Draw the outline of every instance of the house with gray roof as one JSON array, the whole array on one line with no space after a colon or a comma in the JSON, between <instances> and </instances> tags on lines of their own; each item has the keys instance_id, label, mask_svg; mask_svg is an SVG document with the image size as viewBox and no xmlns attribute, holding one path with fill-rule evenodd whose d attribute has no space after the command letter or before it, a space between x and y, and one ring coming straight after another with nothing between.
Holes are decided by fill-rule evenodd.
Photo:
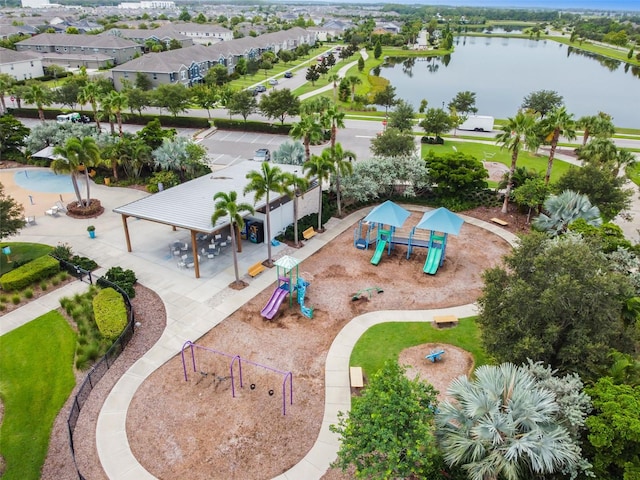
<instances>
[{"instance_id":1,"label":"house with gray roof","mask_svg":"<svg viewBox=\"0 0 640 480\"><path fill-rule=\"evenodd\" d=\"M38 55L30 52L18 52L10 49L0 48L0 73L8 74L17 80L24 80L42 77L44 74L42 60Z\"/></svg>"},{"instance_id":2,"label":"house with gray roof","mask_svg":"<svg viewBox=\"0 0 640 480\"><path fill-rule=\"evenodd\" d=\"M161 27L152 30L142 29L122 29L114 28L100 34L101 36L110 35L125 38L136 42L143 45L148 41L158 42L164 44L168 48L172 40L178 41L182 48L194 45L194 43L192 39L170 28L170 25L166 27Z\"/></svg>"},{"instance_id":3,"label":"house with gray roof","mask_svg":"<svg viewBox=\"0 0 640 480\"><path fill-rule=\"evenodd\" d=\"M113 36L86 35L52 34L44 33L16 43L16 51L28 51L41 54L50 53L68 54L91 57L100 54L108 56L115 66L131 60L138 54L142 54L142 46L130 40Z\"/></svg>"}]
</instances>

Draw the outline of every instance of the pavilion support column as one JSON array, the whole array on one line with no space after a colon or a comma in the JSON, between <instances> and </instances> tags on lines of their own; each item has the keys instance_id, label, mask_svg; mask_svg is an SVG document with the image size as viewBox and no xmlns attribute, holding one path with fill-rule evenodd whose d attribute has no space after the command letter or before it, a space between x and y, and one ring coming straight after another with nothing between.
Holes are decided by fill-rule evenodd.
<instances>
[{"instance_id":1,"label":"pavilion support column","mask_svg":"<svg viewBox=\"0 0 640 480\"><path fill-rule=\"evenodd\" d=\"M191 233L192 253L194 260L194 265L195 277L200 279L199 265L198 250L197 246L196 233L193 229L189 232Z\"/></svg>"},{"instance_id":2,"label":"pavilion support column","mask_svg":"<svg viewBox=\"0 0 640 480\"><path fill-rule=\"evenodd\" d=\"M122 219L125 236L126 241L127 249L128 252L132 252L130 237L128 228L128 224L127 220L128 216L123 214L122 215Z\"/></svg>"},{"instance_id":3,"label":"pavilion support column","mask_svg":"<svg viewBox=\"0 0 640 480\"><path fill-rule=\"evenodd\" d=\"M177 231L177 229L175 225L172 225L172 231Z\"/></svg>"}]
</instances>

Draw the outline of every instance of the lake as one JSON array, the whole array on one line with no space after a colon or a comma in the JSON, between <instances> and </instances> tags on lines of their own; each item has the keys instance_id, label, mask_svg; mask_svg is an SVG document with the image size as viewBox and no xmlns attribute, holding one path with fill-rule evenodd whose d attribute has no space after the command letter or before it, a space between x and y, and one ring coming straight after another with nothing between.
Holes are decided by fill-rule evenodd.
<instances>
[{"instance_id":1,"label":"lake","mask_svg":"<svg viewBox=\"0 0 640 480\"><path fill-rule=\"evenodd\" d=\"M640 68L585 52L548 40L531 40L515 38L485 37L456 37L455 50L449 57L428 58L424 57L396 59L392 59L380 69L380 75L390 80L396 90L398 98L402 98L418 108L422 99L427 99L430 107L437 108L447 104L458 92L468 90L476 93L477 114L505 118L514 116L526 95L537 90L554 90L564 97L564 102L568 110L578 118L584 115L593 115L601 111L612 115L616 126L640 128Z\"/></svg>"}]
</instances>

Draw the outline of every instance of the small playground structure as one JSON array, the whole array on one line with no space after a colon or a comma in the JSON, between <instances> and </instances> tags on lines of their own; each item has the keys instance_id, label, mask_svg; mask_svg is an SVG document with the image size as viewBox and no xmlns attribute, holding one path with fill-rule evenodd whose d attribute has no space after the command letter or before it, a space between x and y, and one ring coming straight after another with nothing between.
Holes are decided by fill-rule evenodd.
<instances>
[{"instance_id":1,"label":"small playground structure","mask_svg":"<svg viewBox=\"0 0 640 480\"><path fill-rule=\"evenodd\" d=\"M283 415L286 415L286 391L287 381L289 384L289 404L293 405L293 390L292 381L293 377L291 371L286 372L264 365L244 359L239 355L234 355L218 351L211 348L198 345L189 340L184 343L181 352L182 363L185 381L188 381L187 362L185 358L185 349L190 349L193 372L197 372L196 358L194 349L200 349L207 352L229 358L229 366L232 397L236 398L235 381L237 376L240 388L244 387L243 382L242 363L283 375L282 388L282 407ZM273 389L268 389L267 394L272 397L276 391ZM251 383L249 388L254 391L258 385ZM208 376L209 372L200 371L202 376ZM216 377L223 380L228 377Z\"/></svg>"},{"instance_id":2,"label":"small playground structure","mask_svg":"<svg viewBox=\"0 0 640 480\"><path fill-rule=\"evenodd\" d=\"M434 275L443 264L445 259L447 236L451 234L458 235L464 220L459 216L443 207L425 213L420 221L408 232L400 230L411 213L391 201L387 201L372 210L359 224L354 234L354 243L357 248L365 248L358 245L368 245L373 242L367 237L363 235L363 225L368 225L366 234L376 230L376 248L370 263L378 265L385 250L389 256L395 245L407 245L407 259L409 259L415 248L427 248L427 256L423 269L424 273ZM429 231L428 236L420 231ZM372 223L378 227L371 227Z\"/></svg>"},{"instance_id":3,"label":"small playground structure","mask_svg":"<svg viewBox=\"0 0 640 480\"><path fill-rule=\"evenodd\" d=\"M362 219L358 223L354 231L354 245L356 248L365 250L368 249L371 244L377 242L377 234L378 224L369 222Z\"/></svg>"},{"instance_id":4,"label":"small playground structure","mask_svg":"<svg viewBox=\"0 0 640 480\"><path fill-rule=\"evenodd\" d=\"M433 363L440 360L445 351L444 349L439 349L441 350L432 350L429 354L425 356L425 359L429 360Z\"/></svg>"},{"instance_id":5,"label":"small playground structure","mask_svg":"<svg viewBox=\"0 0 640 480\"><path fill-rule=\"evenodd\" d=\"M364 288L352 295L352 301L356 301L363 298L367 298L371 299L374 292L380 294L385 291L381 288L376 286Z\"/></svg>"},{"instance_id":6,"label":"small playground structure","mask_svg":"<svg viewBox=\"0 0 640 480\"><path fill-rule=\"evenodd\" d=\"M298 267L300 260L294 258L289 256L283 256L275 262L277 278L277 283L276 288L265 306L261 311L261 315L267 319L273 319L285 298L289 297L289 307L292 306L293 293L297 293L297 301L300 306L302 314L309 319L313 318L313 307L305 306L306 289L311 284L299 276Z\"/></svg>"}]
</instances>

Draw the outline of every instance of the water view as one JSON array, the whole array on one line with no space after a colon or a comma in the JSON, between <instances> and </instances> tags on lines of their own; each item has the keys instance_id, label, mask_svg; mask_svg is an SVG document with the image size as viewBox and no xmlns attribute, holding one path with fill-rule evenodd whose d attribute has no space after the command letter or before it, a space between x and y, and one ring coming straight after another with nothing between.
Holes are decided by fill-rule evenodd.
<instances>
[{"instance_id":1,"label":"water view","mask_svg":"<svg viewBox=\"0 0 640 480\"><path fill-rule=\"evenodd\" d=\"M640 128L640 68L585 52L548 40L539 41L513 38L483 37L458 37L453 55L439 58L420 58L392 59L380 69L380 75L390 80L400 98L407 100L417 109L422 98L428 99L430 107L440 107L447 104L459 91L467 90L476 92L478 114L506 118L515 114L525 96L533 91L545 89L559 92L563 97L568 110L578 117L603 111L613 116L615 124L619 126Z\"/></svg>"}]
</instances>

